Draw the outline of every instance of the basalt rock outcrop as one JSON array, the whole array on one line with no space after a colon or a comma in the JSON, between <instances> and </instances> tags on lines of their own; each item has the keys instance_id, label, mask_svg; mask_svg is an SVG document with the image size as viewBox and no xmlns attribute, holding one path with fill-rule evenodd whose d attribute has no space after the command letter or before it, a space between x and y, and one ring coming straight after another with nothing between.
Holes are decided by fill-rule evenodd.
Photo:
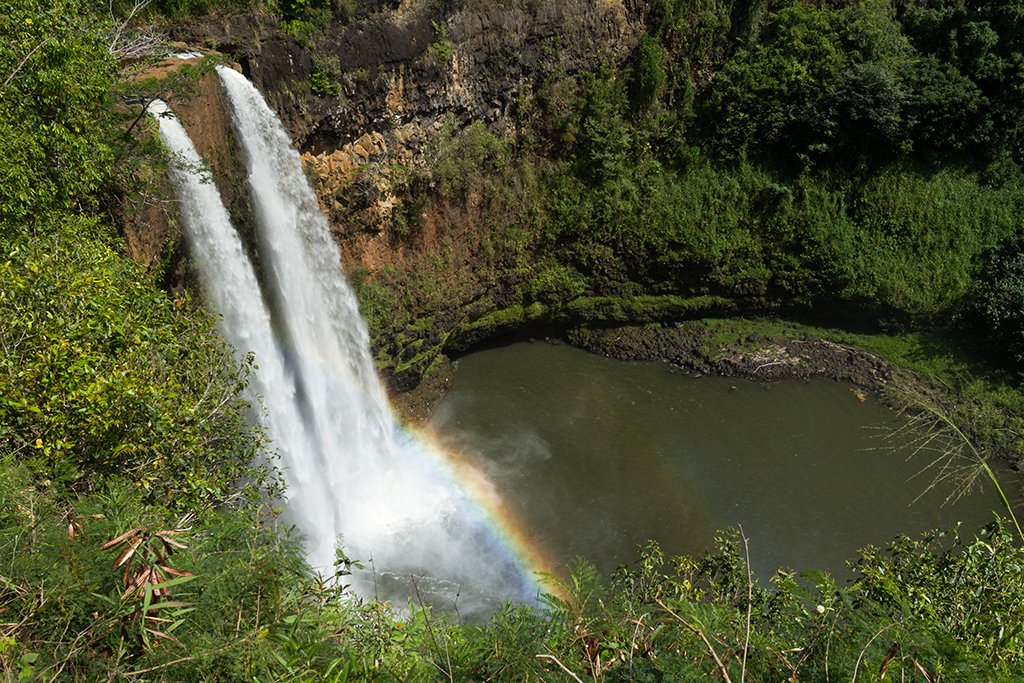
<instances>
[{"instance_id":1,"label":"basalt rock outcrop","mask_svg":"<svg viewBox=\"0 0 1024 683\"><path fill-rule=\"evenodd\" d=\"M463 121L478 119L497 126L512 125L508 120L521 88L532 83L542 70L562 69L571 74L592 68L603 58L621 62L629 57L646 31L648 4L631 0L554 0L538 3L478 3L475 9L447 10L446 4L427 0L405 0L401 2L364 2L352 16L334 19L321 35L309 40L284 32L279 18L253 13L222 19L213 18L171 28L171 38L193 45L214 48L233 56L282 119L300 149L314 154L331 153L374 132L382 134L409 124L425 130L441 115L451 114ZM310 80L317 72L330 82L317 93Z\"/></svg>"},{"instance_id":2,"label":"basalt rock outcrop","mask_svg":"<svg viewBox=\"0 0 1024 683\"><path fill-rule=\"evenodd\" d=\"M625 64L646 32L647 4L630 0L552 0L540 3L478 3L475 9L448 10L446 4L425 0L406 0L396 3L369 1L349 16L335 17L327 28L310 38L276 17L253 13L204 20L171 28L170 37L189 45L216 49L234 58L277 113L309 165L319 196L349 263L357 262L372 273L390 262L381 256L380 238L389 242L385 251L393 251L396 240L391 228L401 202L396 195L409 175L426 165L425 153L433 136L450 120L461 126L477 120L501 138L515 135L519 126L515 113L525 94L546 72L577 73L593 69L604 60ZM420 252L430 247L424 243L409 246Z\"/></svg>"}]
</instances>

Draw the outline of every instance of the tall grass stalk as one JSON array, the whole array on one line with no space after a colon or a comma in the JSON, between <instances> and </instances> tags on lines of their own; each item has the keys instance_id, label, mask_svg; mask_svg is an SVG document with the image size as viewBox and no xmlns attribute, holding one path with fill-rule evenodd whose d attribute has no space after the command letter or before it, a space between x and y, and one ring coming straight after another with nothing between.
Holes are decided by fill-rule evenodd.
<instances>
[{"instance_id":1,"label":"tall grass stalk","mask_svg":"<svg viewBox=\"0 0 1024 683\"><path fill-rule=\"evenodd\" d=\"M895 439L899 442L890 446L893 450L912 449L910 458L932 451L936 455L920 472L931 470L937 472L918 499L941 483L948 481L954 483L954 489L947 497L946 502L957 500L969 491L981 476L988 476L1002 504L1014 525L1019 539L1024 543L1024 534L1010 503L994 472L984 456L970 439L947 413L918 396L914 396L909 399L905 413L912 419L888 434L887 438ZM921 421L928 421L928 426L921 431ZM916 417L908 414L912 410L916 413ZM904 441L904 437L909 434L909 441Z\"/></svg>"}]
</instances>

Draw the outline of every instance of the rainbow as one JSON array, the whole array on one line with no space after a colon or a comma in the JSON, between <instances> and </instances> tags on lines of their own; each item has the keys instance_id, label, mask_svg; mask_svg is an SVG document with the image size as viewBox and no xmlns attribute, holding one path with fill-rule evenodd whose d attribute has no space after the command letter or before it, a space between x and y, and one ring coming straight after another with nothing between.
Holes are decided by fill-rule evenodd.
<instances>
[{"instance_id":1,"label":"rainbow","mask_svg":"<svg viewBox=\"0 0 1024 683\"><path fill-rule=\"evenodd\" d=\"M444 447L430 428L416 429L404 426L396 426L409 448L403 450L413 452L444 478L451 490L461 495L471 503L478 521L485 526L494 543L494 550L516 567L520 575L520 591L536 595L540 588L540 577L552 573L556 564L550 557L549 552L518 517L514 508L505 502L495 486L481 470L470 463L471 459L464 452Z\"/></svg>"}]
</instances>

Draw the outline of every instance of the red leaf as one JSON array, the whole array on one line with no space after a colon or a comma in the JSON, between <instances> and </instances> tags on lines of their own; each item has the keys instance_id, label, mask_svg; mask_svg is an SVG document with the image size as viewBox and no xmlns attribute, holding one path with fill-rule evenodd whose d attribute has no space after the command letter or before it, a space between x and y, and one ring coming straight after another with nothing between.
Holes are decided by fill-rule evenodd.
<instances>
[{"instance_id":1,"label":"red leaf","mask_svg":"<svg viewBox=\"0 0 1024 683\"><path fill-rule=\"evenodd\" d=\"M191 572L179 570L169 566L163 565L159 568L171 575L180 577L185 576L195 576Z\"/></svg>"},{"instance_id":2,"label":"red leaf","mask_svg":"<svg viewBox=\"0 0 1024 683\"><path fill-rule=\"evenodd\" d=\"M149 578L152 570L146 569L138 574L133 580L129 586L128 584L126 591L122 594L121 599L123 600L131 593L141 587Z\"/></svg>"},{"instance_id":3,"label":"red leaf","mask_svg":"<svg viewBox=\"0 0 1024 683\"><path fill-rule=\"evenodd\" d=\"M172 539L161 537L163 542L175 548L180 549L187 549L188 547L187 545L183 544Z\"/></svg>"},{"instance_id":4,"label":"red leaf","mask_svg":"<svg viewBox=\"0 0 1024 683\"><path fill-rule=\"evenodd\" d=\"M931 675L922 667L919 662L915 658L914 662L914 666L919 670L929 683L935 683L935 681Z\"/></svg>"},{"instance_id":5,"label":"red leaf","mask_svg":"<svg viewBox=\"0 0 1024 683\"><path fill-rule=\"evenodd\" d=\"M120 566L126 562L135 552L143 539L139 538L131 542L124 548L111 566L112 569Z\"/></svg>"},{"instance_id":6,"label":"red leaf","mask_svg":"<svg viewBox=\"0 0 1024 683\"><path fill-rule=\"evenodd\" d=\"M137 532L143 530L143 527L136 527L127 532L126 532L102 545L100 549L105 550L110 548L119 543L128 537Z\"/></svg>"}]
</instances>

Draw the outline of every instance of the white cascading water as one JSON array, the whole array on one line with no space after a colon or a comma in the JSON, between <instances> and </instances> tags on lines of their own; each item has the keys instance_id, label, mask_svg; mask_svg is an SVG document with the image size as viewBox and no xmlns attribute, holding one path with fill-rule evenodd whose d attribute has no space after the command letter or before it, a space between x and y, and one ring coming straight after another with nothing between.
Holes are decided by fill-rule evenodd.
<instances>
[{"instance_id":1,"label":"white cascading water","mask_svg":"<svg viewBox=\"0 0 1024 683\"><path fill-rule=\"evenodd\" d=\"M159 119L161 136L171 151L170 175L181 199L180 208L196 269L202 278L203 293L212 308L222 315L220 327L226 339L234 348L251 352L259 359L259 381L249 386L251 399L264 394L268 388L274 388L278 395L286 398L268 406L263 423L283 440L305 449L304 433L294 426L300 423L295 413L294 389L281 362L272 330L270 316L264 304L256 277L216 187L203 169L203 163L185 131L163 102L158 100L149 105L149 110ZM290 428L292 434L283 434Z\"/></svg>"},{"instance_id":2,"label":"white cascading water","mask_svg":"<svg viewBox=\"0 0 1024 683\"><path fill-rule=\"evenodd\" d=\"M261 421L280 454L288 487L286 516L306 537L310 566L329 573L337 540L342 537L347 555L368 565L354 576L354 586L361 594L400 598L414 575L418 595L435 604L458 600L460 612L483 614L504 599L531 600L534 589L474 508L416 442L396 431L369 352L367 331L340 266L338 254L314 194L306 182L298 152L257 90L240 73L218 66L248 168L250 196L257 222L262 290L213 183L202 183L193 170L202 165L183 128L172 118L160 116L161 134L175 156L187 163L171 165L190 244L210 305L222 315L221 331L239 352L254 352L258 368L249 391L261 398L265 411ZM167 109L153 104L154 114Z\"/></svg>"}]
</instances>

